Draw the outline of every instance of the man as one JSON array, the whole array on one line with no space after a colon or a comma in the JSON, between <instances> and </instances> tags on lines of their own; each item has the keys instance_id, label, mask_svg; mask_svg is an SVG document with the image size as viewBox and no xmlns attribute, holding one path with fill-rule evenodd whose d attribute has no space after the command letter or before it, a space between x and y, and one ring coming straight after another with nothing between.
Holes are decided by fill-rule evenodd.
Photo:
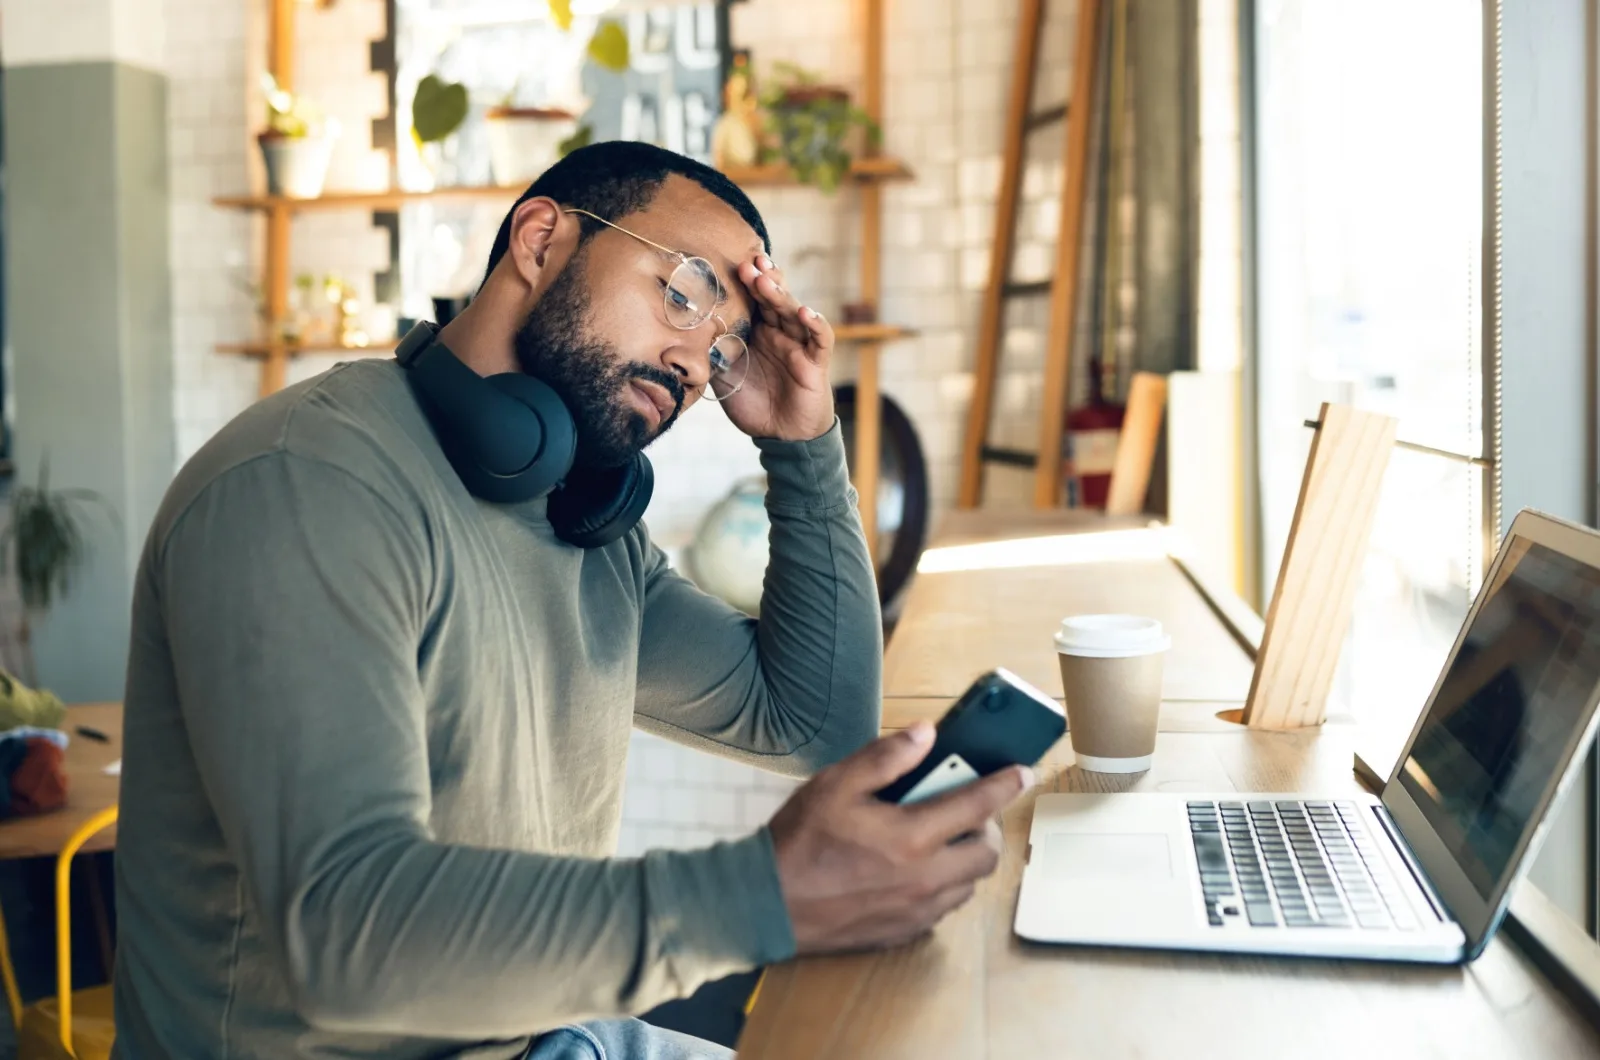
<instances>
[{"instance_id":1,"label":"man","mask_svg":"<svg viewBox=\"0 0 1600 1060\"><path fill-rule=\"evenodd\" d=\"M914 807L889 807L871 793L913 767L931 743L927 727L876 742L882 642L872 572L854 506L828 379L832 329L786 290L755 207L715 171L648 145L605 143L572 153L532 185L504 222L477 299L437 335L448 354L484 378L523 372L556 390L576 426L576 477L624 465L708 391L760 449L769 482L772 556L759 623L699 592L669 569L641 526L598 548L577 548L556 537L546 497L497 505L469 494L401 363L366 361L340 367L255 405L218 434L177 476L151 531L135 589L118 866L117 1048L124 1057L466 1057L645 1060L726 1055L722 1050L625 1019L722 976L795 955L890 944L919 935L967 897L998 856L992 816L1027 783L1018 770ZM703 850L614 859L629 730L635 725L705 750L812 779L755 836ZM704 299L678 290L684 265L697 269Z\"/></svg>"}]
</instances>

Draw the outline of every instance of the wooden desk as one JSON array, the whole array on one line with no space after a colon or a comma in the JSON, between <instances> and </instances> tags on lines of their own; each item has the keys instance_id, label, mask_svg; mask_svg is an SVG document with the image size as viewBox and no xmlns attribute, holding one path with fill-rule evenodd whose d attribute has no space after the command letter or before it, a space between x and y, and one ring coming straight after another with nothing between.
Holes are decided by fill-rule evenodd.
<instances>
[{"instance_id":1,"label":"wooden desk","mask_svg":"<svg viewBox=\"0 0 1600 1060\"><path fill-rule=\"evenodd\" d=\"M739 1056L753 1060L879 1060L1166 1057L1318 1058L1383 1057L1600 1057L1600 1032L1588 1024L1503 936L1469 967L1434 967L1052 947L1022 943L1010 931L1036 793L1061 790L1234 791L1353 790L1350 729L1335 725L1289 733L1258 732L1223 723L1205 703L1167 702L1152 771L1124 777L1082 773L1064 740L1041 765L1039 786L1004 814L1005 851L999 871L981 886L975 899L917 944L878 953L796 961L770 969L740 1043ZM915 652L949 679L993 664L983 653L999 650L1024 663L1033 658L1039 630L1019 622L1010 628L1027 642L946 625L918 609L936 604L996 615L995 598L1022 599L1052 573L1024 567L922 589L907 602ZM1236 688L1238 662L1221 648L1232 642L1198 595L1186 601L1156 563L1135 569L1064 568L1052 609L1077 609L1076 588L1132 611L1140 600L1165 602L1177 653L1196 643L1214 645L1217 670L1204 674L1204 651L1189 655L1195 680ZM900 696L887 701L885 724L890 727L948 700ZM1120 592L1112 575L1130 581Z\"/></svg>"},{"instance_id":2,"label":"wooden desk","mask_svg":"<svg viewBox=\"0 0 1600 1060\"><path fill-rule=\"evenodd\" d=\"M921 697L948 700L958 697L981 672L1002 665L1053 696L1061 694L1059 668L1051 640L1062 618L1069 614L1127 610L1157 618L1176 636L1165 665L1164 699L1242 704L1247 696L1254 663L1177 566L1161 552L1160 531L1145 529L1149 520L1111 519L1091 513L1025 513L989 517L1004 532L985 535L983 513L959 513L944 525L924 563L972 563L972 568L917 574L885 656L884 693L886 698ZM1041 548L1045 562L1027 567L985 567L1006 558L992 543L1058 537L1054 548ZM988 548L987 554L963 555L939 551L976 546ZM1080 561L1106 552L1135 557L1101 562ZM1149 535L1142 549L1136 537Z\"/></svg>"},{"instance_id":3,"label":"wooden desk","mask_svg":"<svg viewBox=\"0 0 1600 1060\"><path fill-rule=\"evenodd\" d=\"M62 727L70 737L64 763L68 778L68 805L59 811L0 822L0 860L57 855L73 832L94 814L118 801L121 777L106 775L104 768L122 757L122 706L116 703L69 705ZM81 852L92 853L115 848L117 828L114 824L89 839ZM108 743L97 742L75 731L80 724L94 728L111 737Z\"/></svg>"}]
</instances>

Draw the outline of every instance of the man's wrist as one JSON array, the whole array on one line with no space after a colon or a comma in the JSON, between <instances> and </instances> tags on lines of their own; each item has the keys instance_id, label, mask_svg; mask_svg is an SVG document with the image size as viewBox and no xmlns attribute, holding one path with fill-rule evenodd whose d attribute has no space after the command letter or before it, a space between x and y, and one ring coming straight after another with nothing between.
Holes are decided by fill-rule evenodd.
<instances>
[{"instance_id":1,"label":"man's wrist","mask_svg":"<svg viewBox=\"0 0 1600 1060\"><path fill-rule=\"evenodd\" d=\"M797 507L814 510L830 508L848 502L851 495L846 455L840 421L835 416L827 430L812 439L793 441L771 438L759 438L755 440L768 481L768 503L786 507Z\"/></svg>"},{"instance_id":2,"label":"man's wrist","mask_svg":"<svg viewBox=\"0 0 1600 1060\"><path fill-rule=\"evenodd\" d=\"M817 425L797 428L791 431L781 431L765 439L773 441L802 443L813 441L824 436L831 431L836 420L835 416L831 411L826 420Z\"/></svg>"}]
</instances>

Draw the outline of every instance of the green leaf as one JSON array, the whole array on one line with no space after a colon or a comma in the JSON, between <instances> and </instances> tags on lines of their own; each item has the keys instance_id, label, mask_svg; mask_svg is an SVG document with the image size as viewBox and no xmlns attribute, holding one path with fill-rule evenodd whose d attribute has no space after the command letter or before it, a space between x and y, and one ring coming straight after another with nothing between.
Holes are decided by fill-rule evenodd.
<instances>
[{"instance_id":1,"label":"green leaf","mask_svg":"<svg viewBox=\"0 0 1600 1060\"><path fill-rule=\"evenodd\" d=\"M571 0L548 0L551 17L558 27L564 31L570 30L574 19Z\"/></svg>"},{"instance_id":2,"label":"green leaf","mask_svg":"<svg viewBox=\"0 0 1600 1060\"><path fill-rule=\"evenodd\" d=\"M412 104L413 128L418 140L425 143L440 141L455 131L465 119L469 105L467 90L463 84L445 82L430 73L418 85Z\"/></svg>"},{"instance_id":3,"label":"green leaf","mask_svg":"<svg viewBox=\"0 0 1600 1060\"><path fill-rule=\"evenodd\" d=\"M628 69L630 58L629 41L626 31L620 23L614 20L606 20L600 24L588 45L588 56L601 66L614 72L623 72Z\"/></svg>"},{"instance_id":4,"label":"green leaf","mask_svg":"<svg viewBox=\"0 0 1600 1060\"><path fill-rule=\"evenodd\" d=\"M594 130L592 125L585 123L578 127L572 135L561 141L558 147L558 157L564 157L572 151L588 145L592 142Z\"/></svg>"}]
</instances>

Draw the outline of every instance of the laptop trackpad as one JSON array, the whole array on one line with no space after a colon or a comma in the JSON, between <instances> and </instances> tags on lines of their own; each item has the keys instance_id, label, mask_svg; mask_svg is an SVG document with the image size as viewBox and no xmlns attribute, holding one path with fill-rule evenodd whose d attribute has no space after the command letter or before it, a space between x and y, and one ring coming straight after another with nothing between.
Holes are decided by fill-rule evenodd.
<instances>
[{"instance_id":1,"label":"laptop trackpad","mask_svg":"<svg viewBox=\"0 0 1600 1060\"><path fill-rule=\"evenodd\" d=\"M1059 881L1132 877L1150 881L1169 878L1173 872L1168 835L1163 833L1140 834L1056 833L1034 838L1032 853L1032 866L1042 871L1048 879Z\"/></svg>"}]
</instances>

